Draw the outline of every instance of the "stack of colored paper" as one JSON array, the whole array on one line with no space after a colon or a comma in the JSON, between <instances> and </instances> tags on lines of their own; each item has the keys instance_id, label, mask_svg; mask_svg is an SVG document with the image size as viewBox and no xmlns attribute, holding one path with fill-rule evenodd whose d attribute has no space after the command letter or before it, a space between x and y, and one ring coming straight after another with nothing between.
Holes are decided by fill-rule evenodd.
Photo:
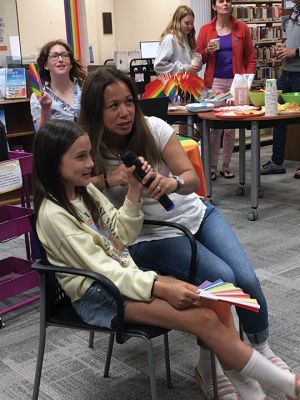
<instances>
[{"instance_id":1,"label":"stack of colored paper","mask_svg":"<svg viewBox=\"0 0 300 400\"><path fill-rule=\"evenodd\" d=\"M227 302L236 306L248 309L255 312L259 312L260 306L256 299L251 298L249 294L244 293L242 289L235 286L231 283L219 279L214 282L204 281L199 287L199 291L200 297L212 300L218 300L222 301Z\"/></svg>"}]
</instances>

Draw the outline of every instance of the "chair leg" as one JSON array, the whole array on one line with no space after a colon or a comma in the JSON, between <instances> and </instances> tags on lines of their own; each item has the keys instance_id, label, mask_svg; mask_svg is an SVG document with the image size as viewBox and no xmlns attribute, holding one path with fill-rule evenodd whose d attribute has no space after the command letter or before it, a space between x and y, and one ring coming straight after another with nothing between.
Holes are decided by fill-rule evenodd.
<instances>
[{"instance_id":1,"label":"chair leg","mask_svg":"<svg viewBox=\"0 0 300 400\"><path fill-rule=\"evenodd\" d=\"M111 333L109 339L109 343L107 353L104 370L104 375L102 376L106 377L104 378L109 377L109 372L113 347L115 336L115 334L113 333Z\"/></svg>"},{"instance_id":2,"label":"chair leg","mask_svg":"<svg viewBox=\"0 0 300 400\"><path fill-rule=\"evenodd\" d=\"M89 336L89 345L88 347L92 349L93 347L94 349L94 339L95 331L90 331Z\"/></svg>"},{"instance_id":3,"label":"chair leg","mask_svg":"<svg viewBox=\"0 0 300 400\"><path fill-rule=\"evenodd\" d=\"M215 353L211 350L210 349L211 362L212 378L213 382L214 400L218 400L218 384L217 379L216 366Z\"/></svg>"},{"instance_id":4,"label":"chair leg","mask_svg":"<svg viewBox=\"0 0 300 400\"><path fill-rule=\"evenodd\" d=\"M168 333L167 333L165 334L164 335L164 343L165 357L166 371L167 387L170 388L172 387L171 375L170 364L170 359L169 346Z\"/></svg>"},{"instance_id":5,"label":"chair leg","mask_svg":"<svg viewBox=\"0 0 300 400\"><path fill-rule=\"evenodd\" d=\"M36 368L33 391L32 400L38 400L39 394L41 376L43 364L45 346L46 334L46 326L45 321L41 321L40 326L40 333L39 344L37 360Z\"/></svg>"},{"instance_id":6,"label":"chair leg","mask_svg":"<svg viewBox=\"0 0 300 400\"><path fill-rule=\"evenodd\" d=\"M154 356L152 343L150 339L149 339L144 336L137 336L144 340L146 347L148 357L149 375L150 379L151 395L151 399L154 400L158 400L157 389L156 381L155 368Z\"/></svg>"}]
</instances>

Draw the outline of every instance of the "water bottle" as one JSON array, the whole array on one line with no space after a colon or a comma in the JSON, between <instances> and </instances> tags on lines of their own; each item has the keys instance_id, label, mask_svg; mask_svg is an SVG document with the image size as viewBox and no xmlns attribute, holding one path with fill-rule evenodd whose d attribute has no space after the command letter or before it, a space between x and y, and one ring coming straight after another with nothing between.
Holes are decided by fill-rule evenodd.
<instances>
[{"instance_id":1,"label":"water bottle","mask_svg":"<svg viewBox=\"0 0 300 400\"><path fill-rule=\"evenodd\" d=\"M268 79L266 80L265 93L265 115L268 116L274 116L278 115L277 104L277 88L276 79Z\"/></svg>"},{"instance_id":2,"label":"water bottle","mask_svg":"<svg viewBox=\"0 0 300 400\"><path fill-rule=\"evenodd\" d=\"M238 75L236 81L234 95L235 101L235 105L239 105L241 106L245 105L249 105L249 95L248 82L247 80L243 74L236 74Z\"/></svg>"}]
</instances>

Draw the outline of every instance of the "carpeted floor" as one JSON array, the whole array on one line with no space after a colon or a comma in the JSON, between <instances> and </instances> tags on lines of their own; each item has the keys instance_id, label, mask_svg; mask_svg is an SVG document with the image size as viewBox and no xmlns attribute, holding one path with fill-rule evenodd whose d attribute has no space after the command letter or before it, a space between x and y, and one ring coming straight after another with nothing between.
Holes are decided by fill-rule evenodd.
<instances>
[{"instance_id":1,"label":"carpeted floor","mask_svg":"<svg viewBox=\"0 0 300 400\"><path fill-rule=\"evenodd\" d=\"M229 180L219 177L213 185L213 200L232 224L255 268L260 279L269 304L270 322L270 342L273 349L289 364L292 369L300 371L300 261L299 254L300 204L299 199L300 181L293 179L293 171L298 164L295 162L286 162L287 174L274 176L262 177L262 184L264 188L264 198L260 199L259 218L256 222L248 222L247 213L250 209L250 190L246 185L246 196L239 196L234 192L238 184L238 179ZM146 355L140 342L133 340L122 346L116 346L113 355L110 378L105 380L102 376L108 337L97 335L95 339L95 350L90 350L87 346L88 333L50 328L48 332L46 349L39 400L145 400L150 398ZM0 400L30 400L32 391L38 343L38 304L34 303L3 316L6 326L0 333ZM161 400L204 399L192 377L192 370L197 360L197 347L195 339L189 335L172 331L170 335L171 363L173 382L173 389L166 389L162 340L158 339L154 341L159 392ZM1 259L12 254L20 255L24 253L20 238L1 245ZM263 147L262 152L262 160L267 160L270 153L270 147ZM284 399L275 390L266 390L275 399ZM232 165L237 172L238 158L235 152ZM7 299L0 307L12 303L16 299ZM248 172L250 154L247 150ZM26 298L24 293L19 298Z\"/></svg>"}]
</instances>

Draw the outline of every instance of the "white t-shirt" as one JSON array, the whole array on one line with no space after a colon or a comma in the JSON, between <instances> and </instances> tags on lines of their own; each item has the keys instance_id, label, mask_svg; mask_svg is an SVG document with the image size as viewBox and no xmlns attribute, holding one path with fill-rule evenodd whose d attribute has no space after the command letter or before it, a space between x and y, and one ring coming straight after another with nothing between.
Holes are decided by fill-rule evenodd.
<instances>
[{"instance_id":1,"label":"white t-shirt","mask_svg":"<svg viewBox=\"0 0 300 400\"><path fill-rule=\"evenodd\" d=\"M193 193L188 195L182 195L174 193L169 195L170 199L174 202L175 208L170 211L166 211L159 202L147 196L146 189L142 194L143 204L142 209L146 219L154 219L178 223L183 225L190 229L193 234L197 232L203 219L206 207L197 194ZM159 149L162 152L173 132L173 128L164 121L155 117L145 117ZM143 225L142 230L136 242L155 240L182 235L179 231L170 227L162 227L147 225ZM109 200L119 208L122 205L127 192L127 187L118 186L103 190ZM113 169L122 162L110 153L109 154L107 169ZM162 161L158 169L159 173L165 176L172 176L172 173Z\"/></svg>"}]
</instances>

